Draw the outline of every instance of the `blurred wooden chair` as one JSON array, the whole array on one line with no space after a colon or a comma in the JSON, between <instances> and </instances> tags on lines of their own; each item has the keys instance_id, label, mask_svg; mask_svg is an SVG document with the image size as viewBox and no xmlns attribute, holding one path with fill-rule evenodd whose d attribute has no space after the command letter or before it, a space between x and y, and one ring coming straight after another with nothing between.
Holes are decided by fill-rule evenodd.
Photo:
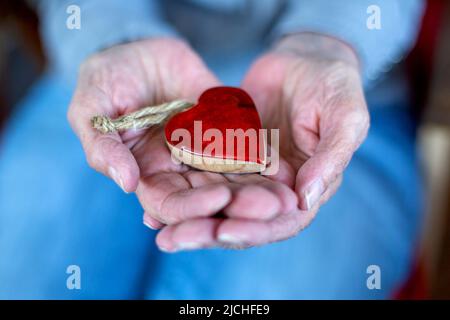
<instances>
[{"instance_id":1,"label":"blurred wooden chair","mask_svg":"<svg viewBox=\"0 0 450 320\"><path fill-rule=\"evenodd\" d=\"M400 289L396 297L400 299L450 298L450 276L447 271L450 267L450 171L450 3L443 0L427 0L427 7L416 46L408 58L407 62L409 67L411 84L416 114L419 120L418 141L422 165L422 173L425 183L425 217L420 244L416 261L412 268L410 277L405 286Z\"/></svg>"},{"instance_id":2,"label":"blurred wooden chair","mask_svg":"<svg viewBox=\"0 0 450 320\"><path fill-rule=\"evenodd\" d=\"M434 59L430 81L428 97L425 102L425 107L419 132L419 141L422 152L424 176L425 176L427 197L426 216L421 252L424 258L430 286L430 297L450 299L450 257L450 128L450 4L446 1L435 1L436 9L440 8L440 19L442 23L439 27L439 31L434 54L429 55Z\"/></svg>"},{"instance_id":3,"label":"blurred wooden chair","mask_svg":"<svg viewBox=\"0 0 450 320\"><path fill-rule=\"evenodd\" d=\"M35 13L24 0L18 0L16 1L0 1L0 110L0 127L20 98L25 94L29 87L35 80L43 70L45 65L45 59L40 40L38 19Z\"/></svg>"}]
</instances>

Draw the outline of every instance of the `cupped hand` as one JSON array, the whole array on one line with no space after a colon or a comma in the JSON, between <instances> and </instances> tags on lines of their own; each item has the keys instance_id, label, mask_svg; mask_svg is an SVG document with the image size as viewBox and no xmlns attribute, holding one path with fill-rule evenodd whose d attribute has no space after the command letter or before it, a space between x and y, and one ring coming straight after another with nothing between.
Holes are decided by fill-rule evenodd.
<instances>
[{"instance_id":1,"label":"cupped hand","mask_svg":"<svg viewBox=\"0 0 450 320\"><path fill-rule=\"evenodd\" d=\"M261 115L264 128L280 129L280 172L276 175L268 178L282 182L294 190L299 205L292 206L297 201L291 199L292 194L285 192L290 199L281 214L265 220L203 218L167 227L160 233L157 240L161 247L175 249L181 240L193 245L201 243L203 247L220 245L241 248L278 241L291 237L310 224L320 206L324 203L335 193L341 182L343 173L354 152L366 137L369 126L369 117L358 68L358 60L351 48L338 40L321 35L305 33L288 36L280 41L274 49L257 60L250 69L241 86L252 96ZM231 178L246 183L250 181L266 181L268 177L232 176Z\"/></svg>"},{"instance_id":2,"label":"cupped hand","mask_svg":"<svg viewBox=\"0 0 450 320\"><path fill-rule=\"evenodd\" d=\"M293 184L294 177L291 172L282 169L277 176L283 183L268 179L259 175L224 175L194 170L173 161L165 143L161 128L105 134L99 133L91 127L90 119L96 115L105 115L114 118L134 111L145 106L178 99L195 101L205 89L219 85L218 81L186 43L174 39L151 39L117 46L94 55L81 65L78 84L69 108L68 120L81 142L90 166L113 179L126 192L136 192L144 211L144 222L153 229L163 228L157 241L161 248L168 251L206 247L219 244L220 226L223 221L262 221L270 219L297 206L297 200L294 193L286 184ZM226 232L227 224L222 229Z\"/></svg>"},{"instance_id":3,"label":"cupped hand","mask_svg":"<svg viewBox=\"0 0 450 320\"><path fill-rule=\"evenodd\" d=\"M359 69L359 62L353 50L344 43L336 39L314 33L301 33L288 36L281 40L273 51L259 59L253 66L244 81L243 86L254 98L261 114L265 128L280 128L280 154L296 174L295 183L295 191L299 200L299 208L304 219L287 218L277 224L283 224L288 235L290 230L301 230L311 222L321 205L327 201L337 190L342 180L343 174L354 153L366 137L369 129L369 115L364 95Z\"/></svg>"}]
</instances>

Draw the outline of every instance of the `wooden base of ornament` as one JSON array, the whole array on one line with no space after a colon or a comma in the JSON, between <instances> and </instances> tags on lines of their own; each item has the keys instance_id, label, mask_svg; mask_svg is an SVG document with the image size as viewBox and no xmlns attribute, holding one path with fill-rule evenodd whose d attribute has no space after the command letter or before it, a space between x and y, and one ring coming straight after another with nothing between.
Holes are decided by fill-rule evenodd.
<instances>
[{"instance_id":1,"label":"wooden base of ornament","mask_svg":"<svg viewBox=\"0 0 450 320\"><path fill-rule=\"evenodd\" d=\"M266 166L265 161L261 165L260 163L243 161L230 159L217 158L197 155L188 151L176 147L166 142L167 145L171 152L172 156L182 163L201 170L222 173L259 173L265 170Z\"/></svg>"}]
</instances>

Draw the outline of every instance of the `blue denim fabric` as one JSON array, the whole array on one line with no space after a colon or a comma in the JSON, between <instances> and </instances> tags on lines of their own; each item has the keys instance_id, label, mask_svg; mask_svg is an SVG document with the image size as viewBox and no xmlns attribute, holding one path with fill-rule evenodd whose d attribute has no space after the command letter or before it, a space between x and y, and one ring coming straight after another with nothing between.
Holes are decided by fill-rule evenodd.
<instances>
[{"instance_id":1,"label":"blue denim fabric","mask_svg":"<svg viewBox=\"0 0 450 320\"><path fill-rule=\"evenodd\" d=\"M0 298L283 298L387 298L405 279L413 256L420 218L420 195L413 136L413 127L406 108L396 106L372 110L372 126L368 139L357 153L346 172L343 184L337 194L321 210L313 224L298 236L288 241L243 251L209 250L165 255L156 250L153 242L155 233L141 224L142 211L134 195L126 195L111 181L88 168L80 145L67 123L65 114L71 92L56 75L48 75L37 83L15 113L3 133L0 151ZM382 290L368 290L366 286L366 268L372 264L380 265L382 275ZM81 290L68 290L66 285L68 265L78 265L81 269Z\"/></svg>"},{"instance_id":2,"label":"blue denim fabric","mask_svg":"<svg viewBox=\"0 0 450 320\"><path fill-rule=\"evenodd\" d=\"M64 2L50 6L53 1L42 2L45 21L43 31L47 47L59 73L46 75L33 88L19 106L1 134L0 155L0 298L181 298L185 299L204 298L388 298L405 280L414 254L421 215L421 194L415 154L414 128L403 93L394 92L401 99L393 99L393 89L400 83L388 82L387 89L374 94L381 102L371 106L372 125L368 139L356 154L346 171L343 184L336 195L323 207L312 225L295 238L279 243L243 251L207 250L169 255L161 253L154 246L155 233L142 225L142 210L134 195L126 195L111 181L88 168L79 142L69 127L65 115L73 88L67 84L67 72L72 78L79 61L89 53L108 43L163 33L171 34L172 29L159 21L156 29L149 25L148 16L137 9L145 2L135 0L136 7L123 12L117 2L101 1L110 16L101 16L103 11L86 8L81 34L70 33L62 27L66 16ZM207 62L227 85L236 85L263 44L255 42L254 49L236 50L236 56L219 57L202 52ZM71 264L81 267L81 290L70 290L66 287L67 269ZM366 285L368 266L373 264L381 267L381 290L369 290ZM135 20L130 30L120 27L111 30L107 21L127 22L114 14L120 13ZM410 23L404 22L402 32L410 33L408 39L414 38ZM391 55L376 57L388 65ZM395 42L388 51L398 53ZM98 33L89 28L97 25ZM291 25L293 29L306 25Z\"/></svg>"}]
</instances>

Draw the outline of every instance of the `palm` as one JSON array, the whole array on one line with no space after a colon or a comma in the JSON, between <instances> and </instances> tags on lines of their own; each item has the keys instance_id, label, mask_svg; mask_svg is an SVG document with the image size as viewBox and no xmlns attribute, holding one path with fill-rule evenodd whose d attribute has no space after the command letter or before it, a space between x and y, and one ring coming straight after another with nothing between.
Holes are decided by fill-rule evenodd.
<instances>
[{"instance_id":1,"label":"palm","mask_svg":"<svg viewBox=\"0 0 450 320\"><path fill-rule=\"evenodd\" d=\"M266 126L280 129L280 153L297 173L295 189L300 199L300 207L308 210L326 201L336 190L342 178L342 173L356 148L360 145L367 133L368 125L368 115L358 70L352 62L339 60L339 58L330 58L328 51L323 54L302 54L288 48L270 53L259 59L252 67L243 83L244 88L248 90L256 100ZM302 46L302 42L295 40L293 44ZM265 74L271 74L269 79Z\"/></svg>"},{"instance_id":2,"label":"palm","mask_svg":"<svg viewBox=\"0 0 450 320\"><path fill-rule=\"evenodd\" d=\"M319 118L320 110L314 107L319 105L320 101L318 101L323 94L320 90L320 85L312 80L316 75L309 74L308 70L299 71L303 66L287 56L281 63L272 63L275 57L267 56L256 63L252 68L243 83L244 88L248 90L256 100L263 122L264 128L279 129L280 139L280 153L296 173L304 163L313 153L319 141ZM293 99L302 101L301 105L292 105ZM261 74L269 74L277 75L268 79ZM304 79L308 79L306 86Z\"/></svg>"},{"instance_id":3,"label":"palm","mask_svg":"<svg viewBox=\"0 0 450 320\"><path fill-rule=\"evenodd\" d=\"M341 173L353 150L341 150L342 146L355 148L367 129L367 118L363 96L352 70L339 79L339 72L330 72L330 67L321 68L321 64L316 61L303 61L289 55L268 54L252 67L242 86L255 100L266 128L280 129L280 167L276 175L267 177L256 174L239 175L202 172L174 162L165 143L161 128L117 134L102 135L92 130L89 119L95 115L101 114L116 117L150 104L155 104L180 98L195 101L204 90L219 84L197 56L186 46L174 40L156 39L112 48L88 60L81 70L79 84L69 110L69 121L81 140L90 165L113 178L126 191L135 191L145 211L145 217L157 223L157 228L163 227L156 238L159 247L166 250L191 249L221 245L242 247L263 244L288 238L309 224L320 206L334 191L340 180L332 175ZM314 208L304 201L304 189L317 174L328 173L322 177L329 187ZM362 108L349 108L344 105L349 101ZM355 92L356 100L352 95L348 92ZM300 213L299 207L307 211ZM360 122L361 126L353 125Z\"/></svg>"},{"instance_id":4,"label":"palm","mask_svg":"<svg viewBox=\"0 0 450 320\"><path fill-rule=\"evenodd\" d=\"M161 128L104 135L93 132L88 126L90 117L100 114L116 117L150 104L156 104L180 98L195 101L203 90L219 84L215 77L207 70L198 57L185 46L166 40L151 40L112 48L89 60L82 69L80 81L69 112L71 123L81 139L90 163L95 168L115 178L108 169L112 166L120 172L120 183L125 190L135 191L146 213L160 227L167 224L158 236L158 243L168 251L183 247L205 247L217 244L220 231L230 234L260 233L247 224L254 222L256 226L266 220L274 218L277 214L291 212L296 206L296 198L292 190L281 183L256 174L245 175L221 174L198 171L172 161L170 153L165 143ZM293 181L292 173L282 165L278 178L284 181Z\"/></svg>"}]
</instances>

